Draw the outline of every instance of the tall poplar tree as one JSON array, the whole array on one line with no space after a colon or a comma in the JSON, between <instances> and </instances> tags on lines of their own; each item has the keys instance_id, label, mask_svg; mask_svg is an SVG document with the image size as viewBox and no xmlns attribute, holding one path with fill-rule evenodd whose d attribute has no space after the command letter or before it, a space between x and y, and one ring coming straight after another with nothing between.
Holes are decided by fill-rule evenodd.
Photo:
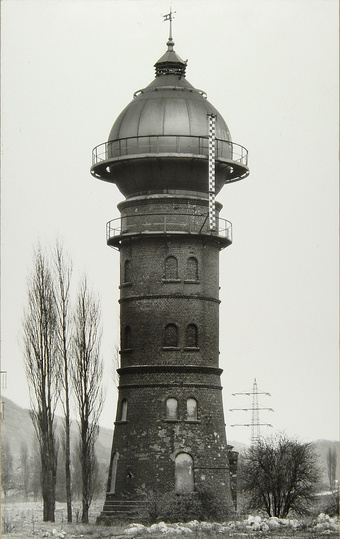
<instances>
[{"instance_id":1,"label":"tall poplar tree","mask_svg":"<svg viewBox=\"0 0 340 539\"><path fill-rule=\"evenodd\" d=\"M72 262L65 253L63 248L58 241L55 246L54 257L55 283L55 295L57 326L57 343L61 366L61 402L63 407L64 417L63 453L65 457L65 477L67 512L67 521L72 523L72 502L71 479L71 451L70 428L71 425L70 412L70 347L72 324L70 308L70 291L72 271Z\"/></svg>"},{"instance_id":2,"label":"tall poplar tree","mask_svg":"<svg viewBox=\"0 0 340 539\"><path fill-rule=\"evenodd\" d=\"M31 416L39 444L41 464L41 479L43 502L43 520L55 522L55 502L57 459L57 443L55 429L55 411L59 395L60 370L59 368L57 338L57 316L55 302L55 291L53 277L47 255L39 244L34 254L33 263L33 269L28 279L27 305L24 312L23 325L24 356L31 401Z\"/></svg>"},{"instance_id":3,"label":"tall poplar tree","mask_svg":"<svg viewBox=\"0 0 340 539\"><path fill-rule=\"evenodd\" d=\"M74 328L72 344L72 380L78 412L79 438L79 457L81 465L82 489L82 522L87 524L89 516L89 508L91 504L94 491L94 475L96 463L95 450L95 445L99 432L99 418L103 407L104 395L102 387L103 363L100 353L101 334L100 325L100 314L99 301L89 289L86 277L81 284L77 299L74 317Z\"/></svg>"}]
</instances>

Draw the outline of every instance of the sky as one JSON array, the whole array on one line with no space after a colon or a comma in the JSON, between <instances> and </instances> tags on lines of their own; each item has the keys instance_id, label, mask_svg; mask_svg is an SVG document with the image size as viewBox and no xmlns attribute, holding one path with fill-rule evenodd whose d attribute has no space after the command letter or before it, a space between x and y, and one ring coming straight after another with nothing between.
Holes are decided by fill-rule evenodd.
<instances>
[{"instance_id":1,"label":"sky","mask_svg":"<svg viewBox=\"0 0 340 539\"><path fill-rule=\"evenodd\" d=\"M274 412L261 412L260 421L274 426L261 428L261 435L284 431L302 440L339 439L338 310L338 6L337 0L173 0L175 51L184 59L188 58L187 78L192 85L204 91L227 123L234 141L249 150L250 177L240 182L225 186L217 198L224 205L220 216L233 222L233 244L220 254L220 357L227 436L231 440L249 443L250 428L230 425L250 422L250 412L229 412L230 408L251 407L251 397L231 395L251 390L255 377L260 391L271 393L259 397L260 406L273 408ZM7 371L7 386L1 393L24 408L30 404L24 367L21 325L33 252L38 241L49 249L59 238L73 260L75 289L84 272L101 299L103 334L102 351L105 367L106 400L100 422L104 427L113 428L117 394L112 373L119 332L119 253L105 245L105 223L119 215L116 205L123 199L116 186L93 178L90 173L92 147L106 141L112 125L135 91L145 87L154 79L154 64L165 52L169 29L162 16L169 12L169 0L1 0L2 101L1 106L1 370Z\"/></svg>"}]
</instances>

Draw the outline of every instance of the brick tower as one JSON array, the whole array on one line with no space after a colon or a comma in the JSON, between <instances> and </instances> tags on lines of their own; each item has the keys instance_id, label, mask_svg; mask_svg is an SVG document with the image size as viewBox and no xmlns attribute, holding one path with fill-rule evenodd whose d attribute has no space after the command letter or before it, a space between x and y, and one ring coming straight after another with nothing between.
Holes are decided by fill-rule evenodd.
<instances>
[{"instance_id":1,"label":"brick tower","mask_svg":"<svg viewBox=\"0 0 340 539\"><path fill-rule=\"evenodd\" d=\"M153 500L162 509L163 500L192 501L196 518L224 519L231 507L230 475L223 409L219 362L219 252L232 243L231 223L220 217L221 206L213 197L226 184L248 176L247 152L243 147L233 143L226 123L201 90L196 89L186 80L186 63L175 52L170 23L170 35L165 53L155 65L155 78L145 89L139 90L114 123L108 141L94 148L91 172L94 177L116 184L126 199L118 205L120 217L107 223L107 243L120 251L120 328L121 334L118 402L105 504L99 520L110 522L120 517L135 519L147 509L146 502ZM215 181L209 185L209 173Z\"/></svg>"}]
</instances>

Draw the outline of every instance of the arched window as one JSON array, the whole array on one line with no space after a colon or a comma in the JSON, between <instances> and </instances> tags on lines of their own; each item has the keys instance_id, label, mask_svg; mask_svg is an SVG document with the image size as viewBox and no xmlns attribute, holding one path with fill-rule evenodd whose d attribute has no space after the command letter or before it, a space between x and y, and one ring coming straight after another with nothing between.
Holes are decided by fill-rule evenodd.
<instances>
[{"instance_id":1,"label":"arched window","mask_svg":"<svg viewBox=\"0 0 340 539\"><path fill-rule=\"evenodd\" d=\"M177 399L173 398L168 398L166 402L166 419L171 419L175 420L178 419L178 403Z\"/></svg>"},{"instance_id":2,"label":"arched window","mask_svg":"<svg viewBox=\"0 0 340 539\"><path fill-rule=\"evenodd\" d=\"M190 399L187 399L187 420L190 421L197 421L197 416L198 418L197 411L197 403L196 399L192 398L188 398Z\"/></svg>"},{"instance_id":3,"label":"arched window","mask_svg":"<svg viewBox=\"0 0 340 539\"><path fill-rule=\"evenodd\" d=\"M165 328L164 343L164 347L177 347L178 345L178 330L176 325L174 324L168 324Z\"/></svg>"},{"instance_id":4,"label":"arched window","mask_svg":"<svg viewBox=\"0 0 340 539\"><path fill-rule=\"evenodd\" d=\"M186 347L189 348L197 348L198 346L198 330L196 325L195 324L191 324L187 326L186 331Z\"/></svg>"},{"instance_id":5,"label":"arched window","mask_svg":"<svg viewBox=\"0 0 340 539\"><path fill-rule=\"evenodd\" d=\"M176 257L174 256L168 256L165 260L165 264L164 279L167 280L178 280L178 261Z\"/></svg>"},{"instance_id":6,"label":"arched window","mask_svg":"<svg viewBox=\"0 0 340 539\"><path fill-rule=\"evenodd\" d=\"M124 330L124 337L123 348L126 349L131 349L132 347L131 331L131 327L130 326L126 326Z\"/></svg>"},{"instance_id":7,"label":"arched window","mask_svg":"<svg viewBox=\"0 0 340 539\"><path fill-rule=\"evenodd\" d=\"M115 493L116 480L118 463L119 455L118 451L116 451L113 456L111 466L110 480L109 487L109 492L111 493Z\"/></svg>"},{"instance_id":8,"label":"arched window","mask_svg":"<svg viewBox=\"0 0 340 539\"><path fill-rule=\"evenodd\" d=\"M187 261L186 272L186 280L195 281L197 281L199 277L198 272L198 261L196 257L189 257Z\"/></svg>"},{"instance_id":9,"label":"arched window","mask_svg":"<svg viewBox=\"0 0 340 539\"><path fill-rule=\"evenodd\" d=\"M127 399L123 399L121 403L120 414L120 421L127 421L127 413L128 403Z\"/></svg>"},{"instance_id":10,"label":"arched window","mask_svg":"<svg viewBox=\"0 0 340 539\"><path fill-rule=\"evenodd\" d=\"M193 459L189 454L185 453L179 453L175 459L175 491L178 493L184 493L182 494L190 493L194 491L194 482Z\"/></svg>"},{"instance_id":11,"label":"arched window","mask_svg":"<svg viewBox=\"0 0 340 539\"><path fill-rule=\"evenodd\" d=\"M124 267L124 283L128 283L132 281L132 266L130 260L125 260Z\"/></svg>"}]
</instances>

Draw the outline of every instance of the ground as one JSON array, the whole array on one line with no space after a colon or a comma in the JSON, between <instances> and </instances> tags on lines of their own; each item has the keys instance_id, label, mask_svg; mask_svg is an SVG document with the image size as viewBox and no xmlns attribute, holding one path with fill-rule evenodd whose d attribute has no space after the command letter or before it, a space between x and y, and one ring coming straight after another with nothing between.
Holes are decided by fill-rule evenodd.
<instances>
[{"instance_id":1,"label":"ground","mask_svg":"<svg viewBox=\"0 0 340 539\"><path fill-rule=\"evenodd\" d=\"M81 513L81 507L80 503L73 505L73 524L66 524L66 505L58 503L56 509L56 523L42 523L42 502L2 502L2 536L7 538L26 539L45 537L65 539L73 538L106 539L131 539L137 537L141 539L147 537L151 539L159 539L165 536L169 539L178 539L178 535L194 539L221 539L225 537L236 539L252 539L258 537L280 539L288 539L292 537L299 539L322 539L326 537L339 538L338 519L331 519L326 515L320 515L316 519L302 520L282 520L276 523L257 516L249 516L241 520L221 524L215 523L201 523L194 521L188 524L176 524L172 525L162 522L149 527L137 524L122 523L112 527L96 526L95 521L103 506L103 501L94 502L91 507L90 514L90 523L86 525L80 523Z\"/></svg>"}]
</instances>

